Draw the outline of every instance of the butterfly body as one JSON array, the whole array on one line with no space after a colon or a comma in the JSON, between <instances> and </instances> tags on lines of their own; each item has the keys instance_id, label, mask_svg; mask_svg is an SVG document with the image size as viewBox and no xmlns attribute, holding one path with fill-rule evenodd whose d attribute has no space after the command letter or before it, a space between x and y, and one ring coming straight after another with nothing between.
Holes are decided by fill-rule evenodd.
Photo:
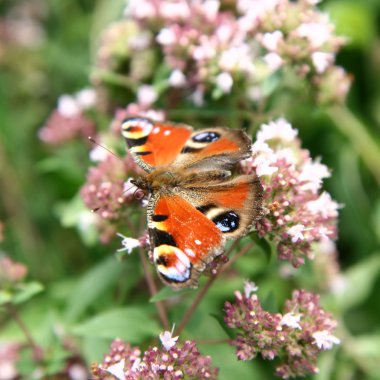
<instances>
[{"instance_id":1,"label":"butterfly body","mask_svg":"<svg viewBox=\"0 0 380 380\"><path fill-rule=\"evenodd\" d=\"M123 122L122 130L128 146L135 160L147 173L132 181L136 186L151 194L147 209L148 219L148 229L154 260L160 277L173 288L196 287L199 275L214 258L222 253L226 239L234 239L247 233L261 214L262 187L256 175L236 175L237 163L250 155L251 141L243 131L220 128L212 128L193 132L191 128L185 125L176 125L168 123L156 123L144 118L132 118Z\"/></svg>"}]
</instances>

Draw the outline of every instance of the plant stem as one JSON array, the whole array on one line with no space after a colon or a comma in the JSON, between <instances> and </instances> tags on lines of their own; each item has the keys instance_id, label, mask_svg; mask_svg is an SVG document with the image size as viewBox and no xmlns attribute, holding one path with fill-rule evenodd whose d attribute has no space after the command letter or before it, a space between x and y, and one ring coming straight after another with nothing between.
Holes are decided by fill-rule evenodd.
<instances>
[{"instance_id":1,"label":"plant stem","mask_svg":"<svg viewBox=\"0 0 380 380\"><path fill-rule=\"evenodd\" d=\"M157 286L155 282L151 271L143 248L140 246L139 253L142 264L147 284L149 289L150 295L152 298L157 292ZM156 301L155 304L158 314L160 320L165 330L169 330L170 326L165 305L163 301ZM141 214L140 223L140 232L141 232L145 219L144 214Z\"/></svg>"},{"instance_id":2,"label":"plant stem","mask_svg":"<svg viewBox=\"0 0 380 380\"><path fill-rule=\"evenodd\" d=\"M144 273L151 297L157 294L157 287L149 267L143 248L140 248L139 252L141 261L143 266ZM155 303L160 320L165 330L169 330L170 328L169 322L164 303L160 301L155 302Z\"/></svg>"},{"instance_id":3,"label":"plant stem","mask_svg":"<svg viewBox=\"0 0 380 380\"><path fill-rule=\"evenodd\" d=\"M41 351L41 348L37 345L32 336L28 328L23 321L20 316L17 309L10 303L6 303L6 307L9 313L18 325L22 331L25 336L29 346L36 352L37 352Z\"/></svg>"},{"instance_id":4,"label":"plant stem","mask_svg":"<svg viewBox=\"0 0 380 380\"><path fill-rule=\"evenodd\" d=\"M220 275L231 267L238 259L249 251L253 246L254 242L246 246L239 252L228 262L223 266L219 272L209 278L205 285L197 295L193 302L189 308L184 315L177 329L176 330L176 334L179 335L185 327L191 318L193 314L204 297L207 293L210 288L215 281Z\"/></svg>"},{"instance_id":5,"label":"plant stem","mask_svg":"<svg viewBox=\"0 0 380 380\"><path fill-rule=\"evenodd\" d=\"M345 135L350 141L360 157L362 158L367 167L371 172L380 187L380 172L379 168L380 156L380 147L378 143L376 143L375 138L371 136L366 127L347 107L338 106L328 108L327 113L341 133Z\"/></svg>"}]
</instances>

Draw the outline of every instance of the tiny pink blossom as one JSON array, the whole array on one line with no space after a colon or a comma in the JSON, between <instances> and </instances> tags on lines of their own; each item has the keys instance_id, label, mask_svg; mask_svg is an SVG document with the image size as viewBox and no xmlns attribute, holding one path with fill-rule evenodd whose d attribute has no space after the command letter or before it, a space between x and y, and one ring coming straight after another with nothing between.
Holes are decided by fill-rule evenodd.
<instances>
[{"instance_id":1,"label":"tiny pink blossom","mask_svg":"<svg viewBox=\"0 0 380 380\"><path fill-rule=\"evenodd\" d=\"M318 74L321 74L326 71L326 70L334 61L334 54L330 53L322 52L318 51L311 54L311 58L314 66Z\"/></svg>"},{"instance_id":2,"label":"tiny pink blossom","mask_svg":"<svg viewBox=\"0 0 380 380\"><path fill-rule=\"evenodd\" d=\"M278 45L283 39L283 34L281 31L277 30L273 32L268 32L263 35L262 43L264 47L270 51L277 51L278 47Z\"/></svg>"},{"instance_id":3,"label":"tiny pink blossom","mask_svg":"<svg viewBox=\"0 0 380 380\"><path fill-rule=\"evenodd\" d=\"M172 72L169 78L169 84L173 87L177 87L179 88L185 86L187 81L186 82L186 78L184 74L181 70L175 69L177 70L172 71Z\"/></svg>"},{"instance_id":4,"label":"tiny pink blossom","mask_svg":"<svg viewBox=\"0 0 380 380\"><path fill-rule=\"evenodd\" d=\"M306 37L312 45L313 48L318 49L323 45L331 38L332 30L332 26L326 22L312 22L308 23L304 23L300 25L296 31L300 37Z\"/></svg>"},{"instance_id":5,"label":"tiny pink blossom","mask_svg":"<svg viewBox=\"0 0 380 380\"><path fill-rule=\"evenodd\" d=\"M297 130L292 128L291 124L283 118L279 118L278 120L272 121L267 124L263 124L260 130L257 134L257 140L265 141L274 139L278 139L286 141L291 141L295 139L298 134Z\"/></svg>"},{"instance_id":6,"label":"tiny pink blossom","mask_svg":"<svg viewBox=\"0 0 380 380\"><path fill-rule=\"evenodd\" d=\"M297 224L288 229L287 232L291 237L292 244L293 243L295 243L301 241L305 239L303 232L305 231L305 226L304 226L301 224Z\"/></svg>"},{"instance_id":7,"label":"tiny pink blossom","mask_svg":"<svg viewBox=\"0 0 380 380\"><path fill-rule=\"evenodd\" d=\"M174 337L173 336L174 328L174 324L172 330L173 331L165 331L162 333L160 333L159 337L164 348L168 351L173 347L174 347L179 337L178 336Z\"/></svg>"},{"instance_id":8,"label":"tiny pink blossom","mask_svg":"<svg viewBox=\"0 0 380 380\"><path fill-rule=\"evenodd\" d=\"M232 76L229 73L225 72L221 72L216 78L216 84L219 89L224 93L230 93L233 85L233 80Z\"/></svg>"},{"instance_id":9,"label":"tiny pink blossom","mask_svg":"<svg viewBox=\"0 0 380 380\"><path fill-rule=\"evenodd\" d=\"M76 95L76 100L77 102L79 107L83 110L88 109L92 107L96 104L96 93L94 89L92 88L86 88L79 91Z\"/></svg>"},{"instance_id":10,"label":"tiny pink blossom","mask_svg":"<svg viewBox=\"0 0 380 380\"><path fill-rule=\"evenodd\" d=\"M252 293L256 292L258 289L258 288L255 283L247 280L244 284L244 293L246 298L248 298L250 297Z\"/></svg>"},{"instance_id":11,"label":"tiny pink blossom","mask_svg":"<svg viewBox=\"0 0 380 380\"><path fill-rule=\"evenodd\" d=\"M74 117L80 114L81 110L81 109L76 100L73 96L67 95L63 95L59 97L58 102L57 109L60 114L65 117L70 118Z\"/></svg>"},{"instance_id":12,"label":"tiny pink blossom","mask_svg":"<svg viewBox=\"0 0 380 380\"><path fill-rule=\"evenodd\" d=\"M127 237L121 234L122 233L117 233L117 235L123 239L121 242L121 243L123 247L117 250L117 252L127 251L128 254L131 254L132 250L136 248L141 246L141 242L139 240L132 238Z\"/></svg>"},{"instance_id":13,"label":"tiny pink blossom","mask_svg":"<svg viewBox=\"0 0 380 380\"><path fill-rule=\"evenodd\" d=\"M285 325L292 328L301 330L302 328L300 324L299 323L301 318L301 314L295 314L291 312L290 313L286 313L282 318L280 322L281 325Z\"/></svg>"},{"instance_id":14,"label":"tiny pink blossom","mask_svg":"<svg viewBox=\"0 0 380 380\"><path fill-rule=\"evenodd\" d=\"M269 53L264 56L264 60L268 67L271 71L275 71L280 68L283 64L284 62L280 55L276 53L272 52L270 53Z\"/></svg>"},{"instance_id":15,"label":"tiny pink blossom","mask_svg":"<svg viewBox=\"0 0 380 380\"><path fill-rule=\"evenodd\" d=\"M125 361L123 358L121 361L108 367L106 370L106 372L107 372L114 376L119 380L126 380L126 378L124 372Z\"/></svg>"},{"instance_id":16,"label":"tiny pink blossom","mask_svg":"<svg viewBox=\"0 0 380 380\"><path fill-rule=\"evenodd\" d=\"M176 40L176 36L173 30L169 28L163 28L158 34L156 38L157 42L158 42L162 45L169 45L173 44Z\"/></svg>"},{"instance_id":17,"label":"tiny pink blossom","mask_svg":"<svg viewBox=\"0 0 380 380\"><path fill-rule=\"evenodd\" d=\"M154 103L157 99L158 95L156 91L153 86L147 85L143 85L141 86L140 86L137 92L137 98L139 103L144 106L148 107Z\"/></svg>"},{"instance_id":18,"label":"tiny pink blossom","mask_svg":"<svg viewBox=\"0 0 380 380\"><path fill-rule=\"evenodd\" d=\"M322 331L318 331L313 333L312 336L314 339L314 344L316 344L317 345L319 349L326 350L330 350L333 346L335 344L340 344L340 340L329 332L330 331L324 330Z\"/></svg>"}]
</instances>

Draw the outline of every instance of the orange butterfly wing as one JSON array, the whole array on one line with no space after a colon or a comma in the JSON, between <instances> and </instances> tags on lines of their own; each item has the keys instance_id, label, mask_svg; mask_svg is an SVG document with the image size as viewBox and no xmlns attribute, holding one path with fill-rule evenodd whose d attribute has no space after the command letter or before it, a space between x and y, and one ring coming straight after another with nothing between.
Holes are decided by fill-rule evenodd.
<instances>
[{"instance_id":1,"label":"orange butterfly wing","mask_svg":"<svg viewBox=\"0 0 380 380\"><path fill-rule=\"evenodd\" d=\"M146 171L151 172L155 166L167 165L173 162L180 152L191 134L192 130L191 127L182 124L174 125L176 124L153 122L144 118L132 118L125 120L122 124L122 133L126 140L127 145L137 163Z\"/></svg>"},{"instance_id":2,"label":"orange butterfly wing","mask_svg":"<svg viewBox=\"0 0 380 380\"><path fill-rule=\"evenodd\" d=\"M174 287L187 287L196 286L199 273L204 270L205 264L211 261L214 256L222 253L224 238L221 232L214 223L184 199L177 195L154 196L148 207L148 227L153 250L153 257L159 274L165 282Z\"/></svg>"}]
</instances>

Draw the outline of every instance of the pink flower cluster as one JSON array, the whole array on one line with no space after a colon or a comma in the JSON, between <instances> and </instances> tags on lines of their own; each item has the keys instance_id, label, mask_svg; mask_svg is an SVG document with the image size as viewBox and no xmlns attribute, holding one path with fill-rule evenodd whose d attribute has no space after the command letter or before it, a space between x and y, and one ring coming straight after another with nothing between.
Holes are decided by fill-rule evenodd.
<instances>
[{"instance_id":1,"label":"pink flower cluster","mask_svg":"<svg viewBox=\"0 0 380 380\"><path fill-rule=\"evenodd\" d=\"M337 78L332 73L341 70L334 65L335 55L344 42L343 38L335 36L334 27L326 15L318 11L315 7L316 1L304 0L293 2L289 0L254 1L240 0L236 1L200 0L190 2L183 0L168 1L144 0L129 1L125 12L128 21L136 21L141 30L132 32L128 46L132 50L136 45L136 40L140 41L137 50L153 51L156 43L164 53L164 59L171 69L167 83L173 88L186 88L192 91L191 100L198 105L203 104L205 96L219 97L230 92L238 86L241 93L245 93L254 100L260 90L260 85L267 77L280 68L287 66L303 77L308 76L317 88L325 86L324 75L328 76L331 81ZM350 80L348 76L342 75L339 91L323 97L324 101L342 101L349 88ZM140 42L145 40L143 49ZM147 33L149 29L153 34Z\"/></svg>"},{"instance_id":2,"label":"pink flower cluster","mask_svg":"<svg viewBox=\"0 0 380 380\"><path fill-rule=\"evenodd\" d=\"M302 290L294 290L291 300L286 301L283 313L271 313L264 310L256 294L251 294L253 288L251 283L247 283L244 294L238 291L235 294L235 303L225 302L225 321L228 327L237 329L237 336L231 343L237 348L237 356L239 360L251 360L259 354L265 359L277 361L276 374L283 378L302 376L318 372L317 359L321 351L331 349L334 344L341 343L332 333L337 324L330 314L326 313L319 305L319 296Z\"/></svg>"},{"instance_id":3,"label":"pink flower cluster","mask_svg":"<svg viewBox=\"0 0 380 380\"><path fill-rule=\"evenodd\" d=\"M8 286L19 282L23 280L26 276L28 271L25 265L15 262L7 257L0 257L0 288L4 288Z\"/></svg>"},{"instance_id":4,"label":"pink flower cluster","mask_svg":"<svg viewBox=\"0 0 380 380\"><path fill-rule=\"evenodd\" d=\"M112 155L107 153L104 158L100 157L100 162L95 166L90 168L88 173L86 182L81 189L80 194L86 206L95 212L98 217L98 226L101 232L101 239L105 242L116 234L118 222L125 220L127 211L125 206L136 200L134 192L137 189L127 181L128 174L136 173L137 168L132 158L128 154L124 159L120 159ZM103 153L105 150L101 148Z\"/></svg>"},{"instance_id":5,"label":"pink flower cluster","mask_svg":"<svg viewBox=\"0 0 380 380\"><path fill-rule=\"evenodd\" d=\"M85 110L92 108L95 104L96 97L93 89L84 89L76 94L75 96L64 95L59 98L57 107L48 119L43 127L39 131L39 136L41 140L48 144L55 145L66 143L78 137L85 139L89 136L93 136L95 132L95 125L93 121L85 115Z\"/></svg>"},{"instance_id":6,"label":"pink flower cluster","mask_svg":"<svg viewBox=\"0 0 380 380\"><path fill-rule=\"evenodd\" d=\"M208 380L217 379L218 370L211 366L211 358L208 356L203 356L197 349L195 342L191 341L186 341L181 345L176 345L176 341L178 337L172 338L170 332L165 332L171 336L169 340L165 339L164 333L160 337L165 348L152 347L148 348L141 358L141 352L139 348L131 346L117 339L112 343L110 351L105 357L102 364L92 366L92 373L94 380L99 379L105 380L109 379L128 380L133 380L144 379L148 380L161 379L169 379L173 380L182 379L191 379Z\"/></svg>"},{"instance_id":7,"label":"pink flower cluster","mask_svg":"<svg viewBox=\"0 0 380 380\"><path fill-rule=\"evenodd\" d=\"M260 177L264 190L264 216L256 225L259 236L267 238L276 245L280 260L289 260L296 268L304 263L306 257L313 258L312 243L335 239L337 234L338 205L327 192L321 190L322 180L330 176L328 168L317 160L312 161L309 151L301 149L296 130L283 118L263 125L262 124L252 148L253 157L243 163L244 170L249 173L253 171Z\"/></svg>"}]
</instances>

